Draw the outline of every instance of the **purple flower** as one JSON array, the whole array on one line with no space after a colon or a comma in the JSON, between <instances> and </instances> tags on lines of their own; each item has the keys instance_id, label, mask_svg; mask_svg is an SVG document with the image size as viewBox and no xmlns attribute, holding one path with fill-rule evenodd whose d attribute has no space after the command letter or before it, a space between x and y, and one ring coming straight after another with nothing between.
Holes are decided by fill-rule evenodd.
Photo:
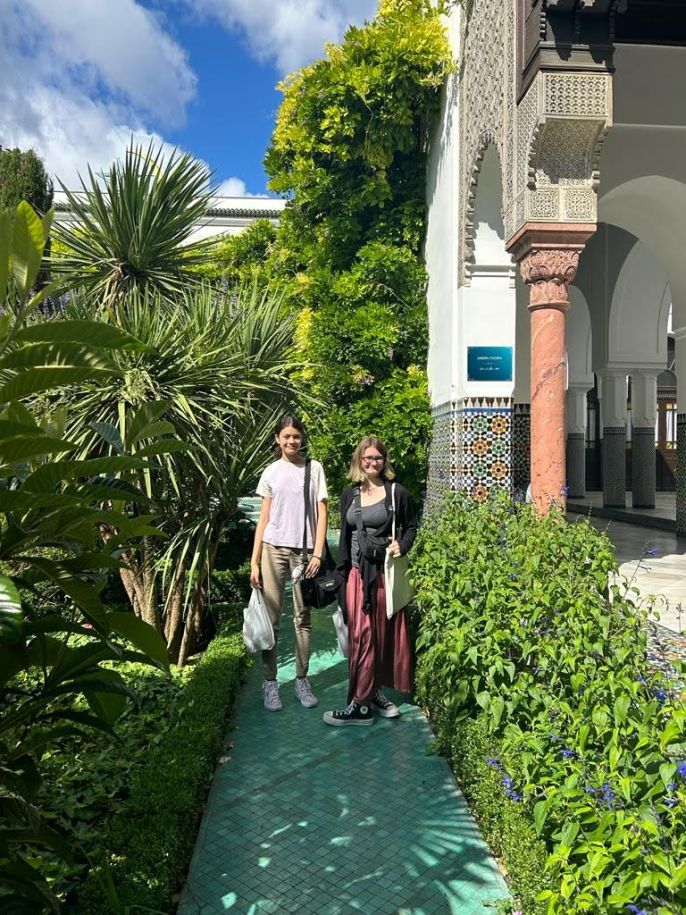
<instances>
[{"instance_id":1,"label":"purple flower","mask_svg":"<svg viewBox=\"0 0 686 915\"><path fill-rule=\"evenodd\" d=\"M517 802L521 801L523 798L521 794L514 788L514 780L510 774L505 773L502 778L502 783L505 789L505 793L510 800Z\"/></svg>"},{"instance_id":2,"label":"purple flower","mask_svg":"<svg viewBox=\"0 0 686 915\"><path fill-rule=\"evenodd\" d=\"M668 693L664 689L658 688L653 690L653 695L659 702L664 703L668 697Z\"/></svg>"},{"instance_id":3,"label":"purple flower","mask_svg":"<svg viewBox=\"0 0 686 915\"><path fill-rule=\"evenodd\" d=\"M610 784L606 784L602 786L602 799L605 804L608 808L612 808L614 804L615 793L612 789Z\"/></svg>"},{"instance_id":4,"label":"purple flower","mask_svg":"<svg viewBox=\"0 0 686 915\"><path fill-rule=\"evenodd\" d=\"M627 911L631 912L634 915L649 915L645 910L641 909L635 904L629 904L627 907Z\"/></svg>"},{"instance_id":5,"label":"purple flower","mask_svg":"<svg viewBox=\"0 0 686 915\"><path fill-rule=\"evenodd\" d=\"M560 752L562 757L568 759L574 758L578 755L573 749L563 748Z\"/></svg>"},{"instance_id":6,"label":"purple flower","mask_svg":"<svg viewBox=\"0 0 686 915\"><path fill-rule=\"evenodd\" d=\"M677 797L667 797L665 800L665 805L670 809L676 806L679 802Z\"/></svg>"},{"instance_id":7,"label":"purple flower","mask_svg":"<svg viewBox=\"0 0 686 915\"><path fill-rule=\"evenodd\" d=\"M501 764L500 763L497 759L493 758L487 758L486 761L487 765L492 768L500 769L501 768Z\"/></svg>"},{"instance_id":8,"label":"purple flower","mask_svg":"<svg viewBox=\"0 0 686 915\"><path fill-rule=\"evenodd\" d=\"M686 761L681 761L678 765L676 770L679 776L686 779Z\"/></svg>"}]
</instances>

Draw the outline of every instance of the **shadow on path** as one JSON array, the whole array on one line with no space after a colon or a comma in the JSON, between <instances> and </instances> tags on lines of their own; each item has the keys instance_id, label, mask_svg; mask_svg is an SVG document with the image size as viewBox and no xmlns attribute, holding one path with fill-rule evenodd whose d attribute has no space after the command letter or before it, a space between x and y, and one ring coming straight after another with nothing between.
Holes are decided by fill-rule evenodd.
<instances>
[{"instance_id":1,"label":"shadow on path","mask_svg":"<svg viewBox=\"0 0 686 915\"><path fill-rule=\"evenodd\" d=\"M287 612L282 623L279 676L283 712L269 713L262 707L259 662L252 669L234 714L230 760L218 767L180 906L181 915L210 915L214 913L298 913L302 915L346 915L352 913L407 915L494 913L484 904L508 896L505 885L443 758L426 754L432 738L423 714L405 701L400 720L379 720L367 728L330 728L322 723L322 712L345 703L348 663L335 651L335 636L329 612L313 612L313 653L309 678L321 705L305 710L293 695L292 620Z\"/></svg>"}]
</instances>

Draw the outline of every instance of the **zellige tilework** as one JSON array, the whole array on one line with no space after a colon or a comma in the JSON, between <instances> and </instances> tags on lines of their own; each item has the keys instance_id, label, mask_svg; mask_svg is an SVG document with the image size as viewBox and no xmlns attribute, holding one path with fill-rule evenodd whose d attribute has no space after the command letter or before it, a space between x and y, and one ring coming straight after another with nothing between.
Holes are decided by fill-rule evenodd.
<instances>
[{"instance_id":1,"label":"zellige tilework","mask_svg":"<svg viewBox=\"0 0 686 915\"><path fill-rule=\"evenodd\" d=\"M282 623L279 675L283 711L269 714L261 705L259 665L255 665L241 694L230 734L230 759L218 767L179 908L180 915L295 913L299 915L430 915L487 915L494 910L484 904L507 896L506 886L443 758L425 753L432 736L421 711L397 694L402 716L397 720L378 720L368 729L328 729L321 719L324 710L342 705L346 697L347 663L338 653L329 612L316 612L313 621L313 653L310 680L320 705L305 710L293 696L295 674L290 617Z\"/></svg>"}]
</instances>

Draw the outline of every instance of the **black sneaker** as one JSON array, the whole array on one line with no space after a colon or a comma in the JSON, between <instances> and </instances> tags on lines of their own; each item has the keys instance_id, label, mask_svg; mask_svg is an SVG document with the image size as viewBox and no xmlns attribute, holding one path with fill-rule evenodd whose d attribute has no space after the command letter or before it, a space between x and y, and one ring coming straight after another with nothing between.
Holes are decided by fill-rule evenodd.
<instances>
[{"instance_id":1,"label":"black sneaker","mask_svg":"<svg viewBox=\"0 0 686 915\"><path fill-rule=\"evenodd\" d=\"M372 725L374 721L373 713L369 706L352 701L346 708L337 710L328 711L324 713L323 718L324 722L330 725L336 726L353 725Z\"/></svg>"},{"instance_id":2,"label":"black sneaker","mask_svg":"<svg viewBox=\"0 0 686 915\"><path fill-rule=\"evenodd\" d=\"M382 690L379 689L371 701L371 705L374 710L378 712L379 716L385 718L396 718L400 716L400 710L396 705L383 694Z\"/></svg>"}]
</instances>

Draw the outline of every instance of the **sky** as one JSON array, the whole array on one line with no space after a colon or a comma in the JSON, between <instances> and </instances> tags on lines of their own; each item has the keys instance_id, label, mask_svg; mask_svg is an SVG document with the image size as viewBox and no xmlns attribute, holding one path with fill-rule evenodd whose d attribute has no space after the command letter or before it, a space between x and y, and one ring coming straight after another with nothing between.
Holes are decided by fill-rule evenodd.
<instances>
[{"instance_id":1,"label":"sky","mask_svg":"<svg viewBox=\"0 0 686 915\"><path fill-rule=\"evenodd\" d=\"M269 194L262 162L269 142L281 96L275 87L284 76L323 55L326 41L340 41L347 27L372 17L378 0L0 0L0 147L36 150L50 174L72 189L80 187L79 174L102 171L123 154L131 139L146 146L151 141L188 152L208 163L219 193L228 197Z\"/></svg>"}]
</instances>

